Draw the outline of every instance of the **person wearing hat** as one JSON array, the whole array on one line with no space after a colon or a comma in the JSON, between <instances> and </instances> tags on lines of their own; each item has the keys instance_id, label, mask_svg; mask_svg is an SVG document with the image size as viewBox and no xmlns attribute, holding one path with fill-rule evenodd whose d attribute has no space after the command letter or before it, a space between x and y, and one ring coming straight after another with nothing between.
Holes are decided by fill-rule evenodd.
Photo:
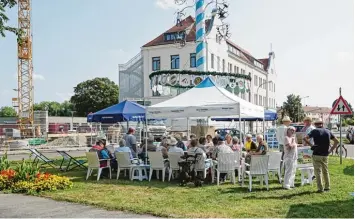
<instances>
[{"instance_id":1,"label":"person wearing hat","mask_svg":"<svg viewBox=\"0 0 355 219\"><path fill-rule=\"evenodd\" d=\"M304 137L310 133L314 128L315 130L315 128L312 124L312 119L310 117L306 116L303 120L304 124L304 126L301 130L304 134L304 136L302 137ZM304 140L302 141L303 145L308 146L306 142ZM310 139L310 143L313 144L314 144L313 139Z\"/></svg>"},{"instance_id":2,"label":"person wearing hat","mask_svg":"<svg viewBox=\"0 0 355 219\"><path fill-rule=\"evenodd\" d=\"M136 136L134 135L135 133L135 128L131 127L128 130L128 132L124 137L123 139L126 141L126 146L130 148L132 152L133 157L136 158L137 158L137 145Z\"/></svg>"},{"instance_id":3,"label":"person wearing hat","mask_svg":"<svg viewBox=\"0 0 355 219\"><path fill-rule=\"evenodd\" d=\"M311 146L311 150L313 150L313 154L312 158L313 162L315 176L316 178L318 191L319 193L330 190L330 180L328 168L328 155L336 148L339 143L338 139L335 137L331 131L323 127L323 122L320 118L314 122L316 129L314 129L308 134L304 137L304 141ZM333 140L333 146L329 149L330 144L331 144L330 140ZM312 137L314 141L314 144L311 143L310 140ZM324 177L324 188L322 180Z\"/></svg>"},{"instance_id":4,"label":"person wearing hat","mask_svg":"<svg viewBox=\"0 0 355 219\"><path fill-rule=\"evenodd\" d=\"M278 143L279 147L279 151L282 152L282 158L283 160L284 152L284 145L287 128L290 126L291 121L289 117L290 116L286 116L282 119L282 123L284 123L278 127L276 132L276 136Z\"/></svg>"},{"instance_id":5,"label":"person wearing hat","mask_svg":"<svg viewBox=\"0 0 355 219\"><path fill-rule=\"evenodd\" d=\"M168 138L168 144L167 142L168 148L169 146L168 152L177 152L181 154L182 157L184 154L184 152L182 148L177 147L177 145L178 141L173 137L169 137L171 138Z\"/></svg>"}]
</instances>

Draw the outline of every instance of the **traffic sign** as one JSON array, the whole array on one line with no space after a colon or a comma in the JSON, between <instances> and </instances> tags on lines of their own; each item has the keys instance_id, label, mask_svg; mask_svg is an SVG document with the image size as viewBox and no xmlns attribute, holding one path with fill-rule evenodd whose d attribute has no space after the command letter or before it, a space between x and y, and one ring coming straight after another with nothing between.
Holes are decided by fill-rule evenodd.
<instances>
[{"instance_id":1,"label":"traffic sign","mask_svg":"<svg viewBox=\"0 0 355 219\"><path fill-rule=\"evenodd\" d=\"M342 115L346 115L351 114L353 113L347 103L341 95L337 100L332 109L330 114Z\"/></svg>"}]
</instances>

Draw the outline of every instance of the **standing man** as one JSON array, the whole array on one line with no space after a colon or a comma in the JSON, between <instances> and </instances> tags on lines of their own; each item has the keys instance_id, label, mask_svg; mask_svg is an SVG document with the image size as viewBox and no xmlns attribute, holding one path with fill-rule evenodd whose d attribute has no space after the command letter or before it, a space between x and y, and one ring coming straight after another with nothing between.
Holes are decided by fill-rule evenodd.
<instances>
[{"instance_id":1,"label":"standing man","mask_svg":"<svg viewBox=\"0 0 355 219\"><path fill-rule=\"evenodd\" d=\"M337 146L339 142L337 138L333 134L332 132L327 129L323 127L323 120L319 119L314 122L316 129L314 129L303 139L307 144L311 145L311 149L313 150L313 158L312 156L313 162L314 170L317 182L318 192L321 193L324 191L330 191L330 180L328 168L328 156ZM329 149L330 144L330 140L333 140L333 146ZM312 145L309 138L313 138L314 144ZM323 188L322 179L324 177L325 184Z\"/></svg>"},{"instance_id":2,"label":"standing man","mask_svg":"<svg viewBox=\"0 0 355 219\"><path fill-rule=\"evenodd\" d=\"M302 128L301 132L305 133L304 134L303 138L304 137L305 137L314 129L316 128L312 125L312 119L308 116L304 118L304 125L306 125ZM303 142L302 142L304 146L309 146L303 139ZM313 146L314 142L313 139L310 139L310 142Z\"/></svg>"},{"instance_id":3,"label":"standing man","mask_svg":"<svg viewBox=\"0 0 355 219\"><path fill-rule=\"evenodd\" d=\"M126 146L130 148L132 153L133 158L137 158L137 147L136 136L134 135L135 133L135 129L132 127L131 126L128 130L128 132L124 137L125 142L126 140Z\"/></svg>"},{"instance_id":4,"label":"standing man","mask_svg":"<svg viewBox=\"0 0 355 219\"><path fill-rule=\"evenodd\" d=\"M283 124L277 128L276 135L276 136L278 143L279 147L279 151L282 152L282 159L283 161L284 151L284 146L286 133L287 129L290 125L291 121L289 117L287 116L285 116L282 120L282 122Z\"/></svg>"}]
</instances>

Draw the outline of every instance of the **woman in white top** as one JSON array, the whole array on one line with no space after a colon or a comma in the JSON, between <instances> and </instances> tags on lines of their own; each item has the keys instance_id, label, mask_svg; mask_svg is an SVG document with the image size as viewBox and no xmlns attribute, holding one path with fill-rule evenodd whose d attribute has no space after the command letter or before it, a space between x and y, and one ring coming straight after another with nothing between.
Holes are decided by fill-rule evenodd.
<instances>
[{"instance_id":1,"label":"woman in white top","mask_svg":"<svg viewBox=\"0 0 355 219\"><path fill-rule=\"evenodd\" d=\"M287 128L286 133L284 147L284 162L285 166L284 183L284 187L285 189L289 189L292 187L294 187L294 183L296 171L298 154L297 153L297 143L295 135L295 128L291 126Z\"/></svg>"},{"instance_id":2,"label":"woman in white top","mask_svg":"<svg viewBox=\"0 0 355 219\"><path fill-rule=\"evenodd\" d=\"M234 146L233 145L232 138L230 134L227 134L225 137L225 144L230 147Z\"/></svg>"}]
</instances>

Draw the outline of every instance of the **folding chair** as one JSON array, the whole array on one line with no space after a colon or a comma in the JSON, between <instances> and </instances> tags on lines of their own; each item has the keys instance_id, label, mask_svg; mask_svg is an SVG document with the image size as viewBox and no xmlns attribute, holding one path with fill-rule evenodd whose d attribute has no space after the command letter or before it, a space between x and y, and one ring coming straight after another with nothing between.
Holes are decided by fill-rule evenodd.
<instances>
[{"instance_id":1,"label":"folding chair","mask_svg":"<svg viewBox=\"0 0 355 219\"><path fill-rule=\"evenodd\" d=\"M42 161L45 163L43 164L48 164L50 166L54 168L58 168L54 165L54 160L51 160L49 159L41 153L36 149L29 149L30 153L31 152L30 156L34 155L35 157L33 161L36 165L40 162L38 161Z\"/></svg>"},{"instance_id":2,"label":"folding chair","mask_svg":"<svg viewBox=\"0 0 355 219\"><path fill-rule=\"evenodd\" d=\"M59 168L60 170L64 171L62 168L63 164L65 160L69 162L68 163L65 169L65 171L67 171L71 170L77 167L80 167L86 170L88 168L82 164L84 164L87 162L84 160L78 160L71 156L65 151L63 151L57 150L57 151L63 158Z\"/></svg>"}]
</instances>

